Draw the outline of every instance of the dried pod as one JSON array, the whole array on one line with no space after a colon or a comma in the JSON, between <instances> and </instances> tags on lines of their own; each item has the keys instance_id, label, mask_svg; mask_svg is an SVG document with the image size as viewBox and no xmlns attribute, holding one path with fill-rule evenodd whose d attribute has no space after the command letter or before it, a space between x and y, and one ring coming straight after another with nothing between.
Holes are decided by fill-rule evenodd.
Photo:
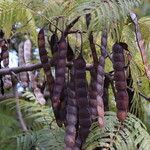
<instances>
[{"instance_id":1,"label":"dried pod","mask_svg":"<svg viewBox=\"0 0 150 150\"><path fill-rule=\"evenodd\" d=\"M52 94L54 81L51 71L51 66L48 60L47 52L45 48L45 38L44 31L45 30L41 29L38 35L38 41L39 53L40 57L43 67L44 71L46 75L46 77L48 84L50 96L51 98Z\"/></svg>"},{"instance_id":2,"label":"dried pod","mask_svg":"<svg viewBox=\"0 0 150 150\"><path fill-rule=\"evenodd\" d=\"M114 74L115 84L117 91L116 95L117 109L118 109L117 116L120 122L124 121L127 115L129 99L127 91L127 85L125 73L125 68L124 70L125 65L124 50L124 46L121 46L123 45L119 43L115 43L113 46L113 58ZM119 57L119 59L115 59L118 57Z\"/></svg>"},{"instance_id":3,"label":"dried pod","mask_svg":"<svg viewBox=\"0 0 150 150\"><path fill-rule=\"evenodd\" d=\"M4 57L4 51L5 53L5 57L6 55L7 57L6 57L7 61L6 61L3 63L7 65L5 66L7 66L9 62L8 63L8 58L7 60L8 57L8 50L6 46L6 41L4 39L4 33L1 29L0 32L0 70L1 68L1 63ZM1 91L1 94L4 95L4 81L3 83L2 75L0 75L0 83L1 81L0 86L1 90L0 88Z\"/></svg>"},{"instance_id":4,"label":"dried pod","mask_svg":"<svg viewBox=\"0 0 150 150\"><path fill-rule=\"evenodd\" d=\"M66 126L67 125L66 120L67 108L68 94L68 90L66 82L61 93L60 99L59 114L60 122L64 124Z\"/></svg>"},{"instance_id":5,"label":"dried pod","mask_svg":"<svg viewBox=\"0 0 150 150\"><path fill-rule=\"evenodd\" d=\"M3 39L4 38L4 34L3 30L0 29L0 39Z\"/></svg>"},{"instance_id":6,"label":"dried pod","mask_svg":"<svg viewBox=\"0 0 150 150\"><path fill-rule=\"evenodd\" d=\"M71 72L71 77L68 90L67 89L68 94L67 107L67 111L66 120L67 124L66 128L65 141L65 150L71 149L72 150L75 144L76 137L77 131L76 132L77 118L78 112L77 108L77 104L75 92L74 85L74 79L73 70L74 70L72 67Z\"/></svg>"},{"instance_id":7,"label":"dried pod","mask_svg":"<svg viewBox=\"0 0 150 150\"><path fill-rule=\"evenodd\" d=\"M67 56L67 61L72 61L74 58L75 57L74 54L73 50L70 45L69 40L66 42L68 43Z\"/></svg>"},{"instance_id":8,"label":"dried pod","mask_svg":"<svg viewBox=\"0 0 150 150\"><path fill-rule=\"evenodd\" d=\"M4 67L8 67L9 63L9 55L8 46L6 42L5 43L2 47L2 58Z\"/></svg>"},{"instance_id":9,"label":"dried pod","mask_svg":"<svg viewBox=\"0 0 150 150\"><path fill-rule=\"evenodd\" d=\"M3 79L4 81L4 88L6 89L10 89L12 87L11 76L9 75L5 75Z\"/></svg>"},{"instance_id":10,"label":"dried pod","mask_svg":"<svg viewBox=\"0 0 150 150\"><path fill-rule=\"evenodd\" d=\"M142 59L144 66L145 72L148 79L150 80L150 66L148 62L148 55L146 51L144 39L143 40L139 25L137 16L134 12L130 12L130 16L133 23L135 27L136 41L141 54Z\"/></svg>"},{"instance_id":11,"label":"dried pod","mask_svg":"<svg viewBox=\"0 0 150 150\"><path fill-rule=\"evenodd\" d=\"M109 77L105 76L104 85L103 98L102 96L104 103L104 111L109 111L109 103L108 105L109 101L109 95L108 88L109 90L110 81Z\"/></svg>"},{"instance_id":12,"label":"dried pod","mask_svg":"<svg viewBox=\"0 0 150 150\"><path fill-rule=\"evenodd\" d=\"M19 66L24 66L25 64L24 55L24 51L23 47L24 43L22 42L21 42L18 47L18 52L19 62ZM19 72L19 77L21 82L22 82L23 87L27 87L28 85L28 76L27 72L21 72L20 74Z\"/></svg>"},{"instance_id":13,"label":"dried pod","mask_svg":"<svg viewBox=\"0 0 150 150\"><path fill-rule=\"evenodd\" d=\"M56 75L55 75L56 77L53 90L53 98L52 96L53 106L56 110L58 106L59 108L60 102L60 95L62 91L65 81L66 65L67 49L67 43L64 37L65 36L62 36L58 44L58 54L56 68Z\"/></svg>"},{"instance_id":14,"label":"dried pod","mask_svg":"<svg viewBox=\"0 0 150 150\"><path fill-rule=\"evenodd\" d=\"M45 105L46 101L43 94L42 94L40 89L38 87L34 87L33 91L37 101L38 101L38 103L42 104L40 105ZM35 81L34 80L34 82L35 82ZM32 88L33 88L33 87L32 86Z\"/></svg>"},{"instance_id":15,"label":"dried pod","mask_svg":"<svg viewBox=\"0 0 150 150\"><path fill-rule=\"evenodd\" d=\"M85 17L86 21L87 28L88 30L91 20L91 14L89 13L88 15L87 13Z\"/></svg>"},{"instance_id":16,"label":"dried pod","mask_svg":"<svg viewBox=\"0 0 150 150\"><path fill-rule=\"evenodd\" d=\"M104 126L104 106L103 99L104 85L105 71L104 73L105 62L105 58L107 55L106 51L107 45L107 31L103 31L101 41L101 57L99 59L99 64L97 70L97 104L98 120L99 126L102 127Z\"/></svg>"},{"instance_id":17,"label":"dried pod","mask_svg":"<svg viewBox=\"0 0 150 150\"><path fill-rule=\"evenodd\" d=\"M35 80L35 76L32 71L28 71L28 73L27 71L31 85L32 88L37 101L39 104L43 105L47 102L46 101L43 94L39 88L38 89L36 78ZM31 63L32 47L31 41L28 39L24 42L24 57L26 65L29 65Z\"/></svg>"},{"instance_id":18,"label":"dried pod","mask_svg":"<svg viewBox=\"0 0 150 150\"><path fill-rule=\"evenodd\" d=\"M4 42L2 46L2 58L4 67L8 67L9 63L9 53L8 48L8 44L4 39ZM6 75L3 77L4 85L5 90L6 89L10 89L12 86L11 76L10 75Z\"/></svg>"},{"instance_id":19,"label":"dried pod","mask_svg":"<svg viewBox=\"0 0 150 150\"><path fill-rule=\"evenodd\" d=\"M97 87L96 89L97 81L97 74L95 68L93 68L90 70L91 78L89 89L89 99L90 111L92 122L96 121L97 115L98 115L97 112L97 98L96 100L97 96Z\"/></svg>"},{"instance_id":20,"label":"dried pod","mask_svg":"<svg viewBox=\"0 0 150 150\"><path fill-rule=\"evenodd\" d=\"M48 40L51 50L52 55L56 54L58 50L56 47L57 47L58 39L59 41L57 34L56 33L52 34L52 35Z\"/></svg>"},{"instance_id":21,"label":"dried pod","mask_svg":"<svg viewBox=\"0 0 150 150\"><path fill-rule=\"evenodd\" d=\"M75 72L74 70L75 78L75 88L77 103L79 110L79 130L78 139L80 136L81 142L82 145L84 143L87 136L88 136L90 125L91 127L91 121L89 108L89 104L87 96L87 89L86 72L86 63L81 53L80 54L76 60L75 58L74 64Z\"/></svg>"},{"instance_id":22,"label":"dried pod","mask_svg":"<svg viewBox=\"0 0 150 150\"><path fill-rule=\"evenodd\" d=\"M49 89L50 97L52 100L52 105L54 113L58 126L62 126L62 124L60 118L59 112L60 104L60 95L62 91L63 86L65 79L65 69L66 59L65 61L67 51L65 39L61 39L59 43L59 55L56 68L56 79L54 84L54 79L51 72L51 68L50 64L48 60L47 52L45 48L45 42L44 31L45 30L41 29L38 35L38 44L40 57L47 80ZM63 66L63 70L61 75L60 73L60 68L61 70Z\"/></svg>"},{"instance_id":23,"label":"dried pod","mask_svg":"<svg viewBox=\"0 0 150 150\"><path fill-rule=\"evenodd\" d=\"M27 41L26 39L23 46L24 50L24 56L25 64L27 65L31 63L32 53L32 44L30 40L31 39L27 39Z\"/></svg>"}]
</instances>

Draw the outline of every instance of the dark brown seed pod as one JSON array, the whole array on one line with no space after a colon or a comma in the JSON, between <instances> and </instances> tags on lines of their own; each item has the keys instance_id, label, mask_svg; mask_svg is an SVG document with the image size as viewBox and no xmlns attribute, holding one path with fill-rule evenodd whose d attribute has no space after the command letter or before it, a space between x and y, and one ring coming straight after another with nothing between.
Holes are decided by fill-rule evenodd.
<instances>
[{"instance_id":1,"label":"dark brown seed pod","mask_svg":"<svg viewBox=\"0 0 150 150\"><path fill-rule=\"evenodd\" d=\"M2 46L2 56L3 64L5 68L8 67L9 63L9 56L8 45L8 41L7 43L4 39L4 42ZM3 77L4 85L5 90L6 89L10 89L12 86L11 76L10 75L6 75Z\"/></svg>"},{"instance_id":2,"label":"dark brown seed pod","mask_svg":"<svg viewBox=\"0 0 150 150\"><path fill-rule=\"evenodd\" d=\"M104 81L105 75L104 71L105 63L105 59L107 55L106 51L107 45L107 31L105 31L107 30L103 31L101 41L101 57L99 59L99 64L97 70L97 104L98 120L99 126L102 127L104 126L104 106L103 99L104 85Z\"/></svg>"},{"instance_id":3,"label":"dark brown seed pod","mask_svg":"<svg viewBox=\"0 0 150 150\"><path fill-rule=\"evenodd\" d=\"M67 125L66 121L67 107L68 95L68 91L67 84L66 82L61 93L60 100L59 113L60 121L66 126Z\"/></svg>"},{"instance_id":4,"label":"dark brown seed pod","mask_svg":"<svg viewBox=\"0 0 150 150\"><path fill-rule=\"evenodd\" d=\"M114 69L118 71L122 71L122 67L123 69L125 67L125 63L120 62L122 61L119 62L118 60L116 64L114 61L114 66L113 64Z\"/></svg>"},{"instance_id":5,"label":"dark brown seed pod","mask_svg":"<svg viewBox=\"0 0 150 150\"><path fill-rule=\"evenodd\" d=\"M56 78L54 84L53 92L53 96L52 99L54 108L57 109L58 106L59 108L60 102L60 95L62 91L65 81L66 65L67 49L67 43L65 38L64 37L63 35L58 43L58 54L56 68L56 76L55 74Z\"/></svg>"},{"instance_id":6,"label":"dark brown seed pod","mask_svg":"<svg viewBox=\"0 0 150 150\"><path fill-rule=\"evenodd\" d=\"M2 47L2 58L4 67L8 67L9 63L9 56L8 45L5 41L5 43Z\"/></svg>"},{"instance_id":7,"label":"dark brown seed pod","mask_svg":"<svg viewBox=\"0 0 150 150\"><path fill-rule=\"evenodd\" d=\"M57 126L62 126L62 124L60 120L59 112L59 108L58 104L60 104L60 99L59 97L61 93L63 86L64 80L64 76L63 79L58 76L57 73L58 70L62 64L61 65L59 59L58 61L56 73L56 80L54 84L54 79L51 72L51 67L49 62L48 61L47 50L46 52L45 45L45 38L44 31L45 30L41 29L38 35L38 44L40 57L43 67L44 71L46 75L47 80L49 89L50 97L52 100L52 105L53 109L57 124L59 125ZM59 43L59 48L64 48L64 43L59 42L61 43ZM59 55L61 55L62 54L60 50L62 49L60 49ZM63 62L65 62L64 59ZM65 72L64 70L63 73ZM63 65L64 67L64 64ZM63 83L62 81L63 80Z\"/></svg>"},{"instance_id":8,"label":"dark brown seed pod","mask_svg":"<svg viewBox=\"0 0 150 150\"><path fill-rule=\"evenodd\" d=\"M67 56L67 61L72 61L73 60L75 56L73 50L70 45L69 40L66 42L68 43Z\"/></svg>"},{"instance_id":9,"label":"dark brown seed pod","mask_svg":"<svg viewBox=\"0 0 150 150\"><path fill-rule=\"evenodd\" d=\"M8 48L6 42L4 38L4 33L1 29L0 32L0 50L1 48L0 56L0 70L1 68L1 63L3 59L3 63L5 67L6 66L7 67L9 63L8 54ZM4 83L2 77L2 75L0 75L0 83L1 81L0 86L1 94L4 95Z\"/></svg>"},{"instance_id":10,"label":"dark brown seed pod","mask_svg":"<svg viewBox=\"0 0 150 150\"><path fill-rule=\"evenodd\" d=\"M104 85L103 98L102 96L104 103L104 111L109 111L109 95L108 88L109 90L110 81L109 77L105 76Z\"/></svg>"},{"instance_id":11,"label":"dark brown seed pod","mask_svg":"<svg viewBox=\"0 0 150 150\"><path fill-rule=\"evenodd\" d=\"M93 34L94 33L90 32L88 38L90 44L90 48L92 53L94 65L95 69L96 68L98 64L98 59L96 49L94 42L94 39ZM86 20L87 29L89 29L89 27L91 20L91 14L86 14L85 18Z\"/></svg>"},{"instance_id":12,"label":"dark brown seed pod","mask_svg":"<svg viewBox=\"0 0 150 150\"><path fill-rule=\"evenodd\" d=\"M82 141L79 135L77 136L79 137L77 137L75 145L72 150L81 150L82 148L81 149L82 145Z\"/></svg>"},{"instance_id":13,"label":"dark brown seed pod","mask_svg":"<svg viewBox=\"0 0 150 150\"><path fill-rule=\"evenodd\" d=\"M114 80L117 81L125 81L126 77L124 72L120 71L115 71L114 74Z\"/></svg>"},{"instance_id":14,"label":"dark brown seed pod","mask_svg":"<svg viewBox=\"0 0 150 150\"><path fill-rule=\"evenodd\" d=\"M48 40L51 50L52 55L56 54L58 50L57 48L57 44L59 40L57 34L55 33L53 34L52 35Z\"/></svg>"},{"instance_id":15,"label":"dark brown seed pod","mask_svg":"<svg viewBox=\"0 0 150 150\"><path fill-rule=\"evenodd\" d=\"M117 90L126 90L127 88L127 83L123 81L116 81L115 84Z\"/></svg>"},{"instance_id":16,"label":"dark brown seed pod","mask_svg":"<svg viewBox=\"0 0 150 150\"><path fill-rule=\"evenodd\" d=\"M91 20L91 14L89 13L90 14L86 14L85 18L86 20L86 24L88 30Z\"/></svg>"},{"instance_id":17,"label":"dark brown seed pod","mask_svg":"<svg viewBox=\"0 0 150 150\"><path fill-rule=\"evenodd\" d=\"M89 89L89 99L90 111L92 122L96 121L97 115L98 115L97 112L97 98L96 100L97 96L97 87L96 89L97 81L97 74L95 69L93 68L90 70L91 78Z\"/></svg>"},{"instance_id":18,"label":"dark brown seed pod","mask_svg":"<svg viewBox=\"0 0 150 150\"><path fill-rule=\"evenodd\" d=\"M51 71L51 67L49 62L48 59L47 52L45 48L45 38L44 31L45 30L41 29L38 35L38 41L39 53L40 57L43 67L44 71L46 75L47 80L50 94L51 97L52 95L52 93L54 81Z\"/></svg>"},{"instance_id":19,"label":"dark brown seed pod","mask_svg":"<svg viewBox=\"0 0 150 150\"><path fill-rule=\"evenodd\" d=\"M67 108L66 112L67 110L66 120L67 124L66 128L65 141L65 150L69 150L68 149L72 150L75 144L76 137L77 131L76 132L77 118L78 112L77 107L77 103L75 94L74 81L74 77L73 73L74 69L73 67L71 70L71 75L70 75L71 77L68 90L67 91L68 95L67 104Z\"/></svg>"},{"instance_id":20,"label":"dark brown seed pod","mask_svg":"<svg viewBox=\"0 0 150 150\"><path fill-rule=\"evenodd\" d=\"M91 127L91 121L89 108L89 104L87 96L87 89L86 72L86 63L81 53L80 54L76 60L75 59L74 64L75 72L74 70L75 78L75 88L77 103L79 110L79 130L78 139L80 136L81 141L81 145L80 146L84 143L87 136L88 136L90 125ZM86 129L86 133L85 131Z\"/></svg>"},{"instance_id":21,"label":"dark brown seed pod","mask_svg":"<svg viewBox=\"0 0 150 150\"><path fill-rule=\"evenodd\" d=\"M118 109L117 116L120 122L124 121L127 115L129 99L127 91L127 85L125 73L125 68L124 70L125 65L124 50L124 46L121 46L123 45L119 43L115 43L113 46L113 58L114 74L115 84L117 91L116 95L117 109ZM117 57L121 57L117 59L116 59Z\"/></svg>"}]
</instances>

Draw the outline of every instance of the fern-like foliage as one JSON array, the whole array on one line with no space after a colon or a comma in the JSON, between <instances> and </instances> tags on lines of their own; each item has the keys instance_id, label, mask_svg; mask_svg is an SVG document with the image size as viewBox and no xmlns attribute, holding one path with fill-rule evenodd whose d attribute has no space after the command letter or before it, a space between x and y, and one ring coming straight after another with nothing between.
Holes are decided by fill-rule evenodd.
<instances>
[{"instance_id":1,"label":"fern-like foliage","mask_svg":"<svg viewBox=\"0 0 150 150\"><path fill-rule=\"evenodd\" d=\"M22 5L21 5L19 0L13 1L7 0L4 0L0 1L0 27L5 33L6 38L11 38L15 34L20 33L24 33L29 34L29 32L32 38L34 42L35 40L36 42L37 37L35 21L33 15L31 11Z\"/></svg>"},{"instance_id":2,"label":"fern-like foliage","mask_svg":"<svg viewBox=\"0 0 150 150\"><path fill-rule=\"evenodd\" d=\"M97 148L99 148L107 150L116 150L114 149L121 150L138 150L136 149L143 150L149 150L150 148L150 135L149 135L145 126L140 120L133 115L132 114L128 114L128 116L124 123L122 124L119 122L114 112L106 112L105 119L106 126L102 129L100 129L97 123L94 123L91 128L91 132L88 137L88 138L84 147L87 150L93 150Z\"/></svg>"},{"instance_id":3,"label":"fern-like foliage","mask_svg":"<svg viewBox=\"0 0 150 150\"><path fill-rule=\"evenodd\" d=\"M47 126L48 127L42 127L44 128L36 131L33 131L35 130L26 133L20 134L17 135L11 138L12 141L13 139L16 143L16 149L19 150L30 150L34 149L43 150L52 150L50 149L57 150L61 150L63 148L64 144L63 145L64 130L62 129L51 129Z\"/></svg>"},{"instance_id":4,"label":"fern-like foliage","mask_svg":"<svg viewBox=\"0 0 150 150\"><path fill-rule=\"evenodd\" d=\"M113 0L109 1L105 0L77 0L75 5L72 9L71 11L74 16L80 15L82 16L86 14L91 13L92 15L92 22L91 20L92 29L99 30L103 29L105 27L109 27L114 28L118 27L115 25L119 22L118 21L126 19L127 16L131 10L132 10L140 5L142 1L140 0Z\"/></svg>"},{"instance_id":5,"label":"fern-like foliage","mask_svg":"<svg viewBox=\"0 0 150 150\"><path fill-rule=\"evenodd\" d=\"M22 99L20 99L20 107L22 111L26 124L28 128L28 132L26 132L22 133L19 126L14 125L14 123L19 124L15 118L15 116L13 120L9 118L12 117L13 119L13 116L8 116L4 110L2 113L6 115L5 119L5 123L4 120L2 124L0 121L0 126L3 126L2 125L6 127L11 125L15 127L16 130L10 134L8 129L7 127L7 131L4 130L5 128L0 132L0 134L4 133L3 134L2 140L0 141L1 147L0 145L0 149L7 150L15 149L18 150L30 150L32 149L47 150L51 149L56 150L62 149L63 145L64 131L64 129L62 129L58 128L55 122L52 110L49 106L42 106L36 101L35 97L32 92L27 91L22 95ZM15 104L14 99L11 99L0 103L7 108L12 108L8 110L10 114L14 114L15 110ZM13 143L13 147L11 146Z\"/></svg>"}]
</instances>

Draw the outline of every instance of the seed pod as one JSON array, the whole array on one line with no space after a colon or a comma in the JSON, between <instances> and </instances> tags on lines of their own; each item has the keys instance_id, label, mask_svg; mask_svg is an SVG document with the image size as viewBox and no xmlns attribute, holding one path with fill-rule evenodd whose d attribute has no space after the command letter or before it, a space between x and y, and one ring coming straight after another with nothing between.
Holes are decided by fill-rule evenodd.
<instances>
[{"instance_id":1,"label":"seed pod","mask_svg":"<svg viewBox=\"0 0 150 150\"><path fill-rule=\"evenodd\" d=\"M24 56L25 64L27 65L31 63L32 55L32 44L30 40L31 39L27 39L27 41L26 39L23 46L24 50Z\"/></svg>"},{"instance_id":2,"label":"seed pod","mask_svg":"<svg viewBox=\"0 0 150 150\"><path fill-rule=\"evenodd\" d=\"M110 81L109 77L105 76L104 84L104 88L103 97L102 96L104 103L104 111L109 111L109 95L108 88L109 90Z\"/></svg>"},{"instance_id":3,"label":"seed pod","mask_svg":"<svg viewBox=\"0 0 150 150\"><path fill-rule=\"evenodd\" d=\"M91 14L89 13L90 14L86 14L85 18L86 20L86 24L88 30L91 20Z\"/></svg>"},{"instance_id":4,"label":"seed pod","mask_svg":"<svg viewBox=\"0 0 150 150\"><path fill-rule=\"evenodd\" d=\"M60 95L62 91L65 81L66 65L67 49L67 43L64 37L62 36L58 44L58 54L56 68L56 75L55 75L56 77L53 90L53 95L52 99L53 103L53 107L57 110L57 108L60 104Z\"/></svg>"},{"instance_id":5,"label":"seed pod","mask_svg":"<svg viewBox=\"0 0 150 150\"><path fill-rule=\"evenodd\" d=\"M133 23L135 27L136 41L141 54L142 59L144 66L145 72L148 79L150 79L150 66L148 62L148 55L146 51L144 39L143 40L139 25L137 16L134 12L130 12L130 16Z\"/></svg>"},{"instance_id":6,"label":"seed pod","mask_svg":"<svg viewBox=\"0 0 150 150\"><path fill-rule=\"evenodd\" d=\"M74 77L73 72L74 68L72 68L71 71L71 77L68 90L67 89L68 94L67 109L67 114L66 118L67 124L66 128L65 141L65 150L70 150L68 149L72 150L75 144L76 136L77 132L76 134L77 117L78 110L77 109L77 104L75 94L74 81Z\"/></svg>"},{"instance_id":7,"label":"seed pod","mask_svg":"<svg viewBox=\"0 0 150 150\"><path fill-rule=\"evenodd\" d=\"M45 42L44 31L45 30L41 29L38 35L38 41L39 53L40 57L43 67L44 71L46 75L47 80L49 89L50 97L52 96L52 93L54 81L51 71L51 67L49 62L48 59L47 52L45 48Z\"/></svg>"},{"instance_id":8,"label":"seed pod","mask_svg":"<svg viewBox=\"0 0 150 150\"><path fill-rule=\"evenodd\" d=\"M91 126L91 121L89 107L89 103L87 97L87 89L86 72L86 63L81 53L80 54L76 60L75 59L74 64L75 72L74 70L75 76L75 88L77 103L79 110L79 131L78 138L82 139L81 140L81 144L83 144L88 135L90 126Z\"/></svg>"},{"instance_id":9,"label":"seed pod","mask_svg":"<svg viewBox=\"0 0 150 150\"><path fill-rule=\"evenodd\" d=\"M103 90L104 85L105 71L104 73L105 62L105 58L107 55L106 51L107 43L107 31L103 31L101 41L101 57L99 59L99 64L97 70L97 104L98 120L99 126L102 127L104 126L104 109L103 96L104 88Z\"/></svg>"},{"instance_id":10,"label":"seed pod","mask_svg":"<svg viewBox=\"0 0 150 150\"><path fill-rule=\"evenodd\" d=\"M115 84L117 91L116 95L117 109L118 109L117 116L119 120L119 121L123 122L125 119L127 115L129 99L127 91L127 86L125 72L124 68L125 66L124 49L122 45L123 44L117 43L116 42L113 46L113 60L114 74ZM118 57L119 59L117 60L116 58Z\"/></svg>"},{"instance_id":11,"label":"seed pod","mask_svg":"<svg viewBox=\"0 0 150 150\"><path fill-rule=\"evenodd\" d=\"M89 89L89 99L90 111L92 122L96 121L97 115L98 115L97 112L97 98L96 100L97 96L97 87L96 89L97 81L97 74L94 68L93 68L90 70L91 78Z\"/></svg>"},{"instance_id":12,"label":"seed pod","mask_svg":"<svg viewBox=\"0 0 150 150\"><path fill-rule=\"evenodd\" d=\"M74 53L70 45L69 40L66 42L68 43L67 56L67 61L72 61L73 60L75 56L74 57Z\"/></svg>"},{"instance_id":13,"label":"seed pod","mask_svg":"<svg viewBox=\"0 0 150 150\"><path fill-rule=\"evenodd\" d=\"M37 101L39 104L44 105L46 102L45 98L44 97L44 96L39 88L38 89L36 78L35 80L35 76L32 71L28 71L28 73L27 71L31 85L32 88ZM28 65L31 63L32 47L31 41L28 39L24 42L24 56L25 64Z\"/></svg>"},{"instance_id":14,"label":"seed pod","mask_svg":"<svg viewBox=\"0 0 150 150\"><path fill-rule=\"evenodd\" d=\"M4 38L4 34L3 30L0 29L0 39L3 39Z\"/></svg>"},{"instance_id":15,"label":"seed pod","mask_svg":"<svg viewBox=\"0 0 150 150\"><path fill-rule=\"evenodd\" d=\"M0 31L0 70L1 68L1 62L3 59L2 54L3 56L3 48L5 44L4 35L4 33L1 29ZM4 95L4 84L2 79L2 75L0 75L0 83L1 81L0 86L1 90L0 88L1 91L1 94Z\"/></svg>"},{"instance_id":16,"label":"seed pod","mask_svg":"<svg viewBox=\"0 0 150 150\"><path fill-rule=\"evenodd\" d=\"M81 150L82 148L81 149L82 145L82 141L80 136L78 134L78 137L77 137L75 145L72 150Z\"/></svg>"},{"instance_id":17,"label":"seed pod","mask_svg":"<svg viewBox=\"0 0 150 150\"><path fill-rule=\"evenodd\" d=\"M4 39L4 42L2 46L2 58L4 67L8 67L9 63L9 53L8 48L8 44ZM10 89L12 86L11 76L10 75L6 75L3 77L4 85L5 90L6 89Z\"/></svg>"},{"instance_id":18,"label":"seed pod","mask_svg":"<svg viewBox=\"0 0 150 150\"><path fill-rule=\"evenodd\" d=\"M90 44L90 48L92 53L94 66L96 68L98 64L98 59L96 49L94 42L94 39L93 34L91 31L88 36L88 39ZM87 29L89 29L89 27L91 20L91 14L86 14L86 18L85 16L86 20Z\"/></svg>"},{"instance_id":19,"label":"seed pod","mask_svg":"<svg viewBox=\"0 0 150 150\"><path fill-rule=\"evenodd\" d=\"M60 68L61 70L62 68L61 66L65 67L65 60L60 57L62 57L64 56L64 52L65 46L64 40L61 39L60 43L59 44L59 60L57 61L56 72L56 79L54 84L54 79L51 72L51 68L50 64L48 60L47 52L45 48L45 42L44 31L45 30L41 29L38 35L38 43L40 58L43 66L44 72L45 72L48 84L49 91L50 95L50 97L52 100L52 105L53 109L57 124L58 124L61 128L62 124L60 120L59 112L60 96L63 86L65 78L64 76L65 72L64 70L63 73L63 79L58 72L60 72ZM63 60L63 62L61 65L61 60ZM66 49L65 51L67 51ZM65 68L64 69L65 71Z\"/></svg>"},{"instance_id":20,"label":"seed pod","mask_svg":"<svg viewBox=\"0 0 150 150\"><path fill-rule=\"evenodd\" d=\"M2 58L4 67L8 67L9 63L9 55L8 46L5 40L5 43L2 47Z\"/></svg>"},{"instance_id":21,"label":"seed pod","mask_svg":"<svg viewBox=\"0 0 150 150\"><path fill-rule=\"evenodd\" d=\"M24 66L25 65L24 54L23 44L25 43L21 42L18 47L18 51L19 61L19 66ZM28 76L27 72L22 72L20 73L19 74L20 80L22 83L23 87L27 87L28 85Z\"/></svg>"},{"instance_id":22,"label":"seed pod","mask_svg":"<svg viewBox=\"0 0 150 150\"><path fill-rule=\"evenodd\" d=\"M60 103L59 112L60 122L64 124L66 126L67 125L66 121L66 117L67 111L66 113L67 109L67 105L68 97L68 91L67 84L66 82L61 93L60 99Z\"/></svg>"},{"instance_id":23,"label":"seed pod","mask_svg":"<svg viewBox=\"0 0 150 150\"><path fill-rule=\"evenodd\" d=\"M9 89L12 87L11 76L10 75L6 75L3 77L4 83L4 88L8 90Z\"/></svg>"},{"instance_id":24,"label":"seed pod","mask_svg":"<svg viewBox=\"0 0 150 150\"><path fill-rule=\"evenodd\" d=\"M58 38L57 34L55 33L53 34L52 34L51 38L48 39L48 40L51 50L52 55L56 54L58 50L56 47L57 44L59 39Z\"/></svg>"}]
</instances>

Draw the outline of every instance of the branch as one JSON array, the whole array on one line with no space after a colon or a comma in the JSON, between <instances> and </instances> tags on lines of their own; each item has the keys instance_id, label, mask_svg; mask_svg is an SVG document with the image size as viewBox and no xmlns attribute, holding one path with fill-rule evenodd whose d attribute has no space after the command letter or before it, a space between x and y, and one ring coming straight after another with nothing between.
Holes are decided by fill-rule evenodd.
<instances>
[{"instance_id":1,"label":"branch","mask_svg":"<svg viewBox=\"0 0 150 150\"><path fill-rule=\"evenodd\" d=\"M15 74L21 73L19 72L31 71L42 68L42 64L40 63L36 64L32 64L27 66L21 66L17 67L7 68L0 69L0 75L12 74L13 71Z\"/></svg>"},{"instance_id":2,"label":"branch","mask_svg":"<svg viewBox=\"0 0 150 150\"><path fill-rule=\"evenodd\" d=\"M68 25L67 26L64 32L64 36L68 36L67 35L70 30L79 19L81 17L79 16L76 18Z\"/></svg>"},{"instance_id":3,"label":"branch","mask_svg":"<svg viewBox=\"0 0 150 150\"><path fill-rule=\"evenodd\" d=\"M32 64L25 66L14 67L10 68L6 68L0 69L0 75L12 74L13 71L16 75L17 74L21 72L27 71L31 71L43 68L42 64L40 63L36 63L38 64ZM92 70L90 69L94 66L91 64L87 64L86 67L87 70ZM67 66L68 68L72 67L73 63L71 62L67 62ZM54 63L55 62L51 59L50 58L49 63L52 65L50 66L54 66L53 62Z\"/></svg>"}]
</instances>

